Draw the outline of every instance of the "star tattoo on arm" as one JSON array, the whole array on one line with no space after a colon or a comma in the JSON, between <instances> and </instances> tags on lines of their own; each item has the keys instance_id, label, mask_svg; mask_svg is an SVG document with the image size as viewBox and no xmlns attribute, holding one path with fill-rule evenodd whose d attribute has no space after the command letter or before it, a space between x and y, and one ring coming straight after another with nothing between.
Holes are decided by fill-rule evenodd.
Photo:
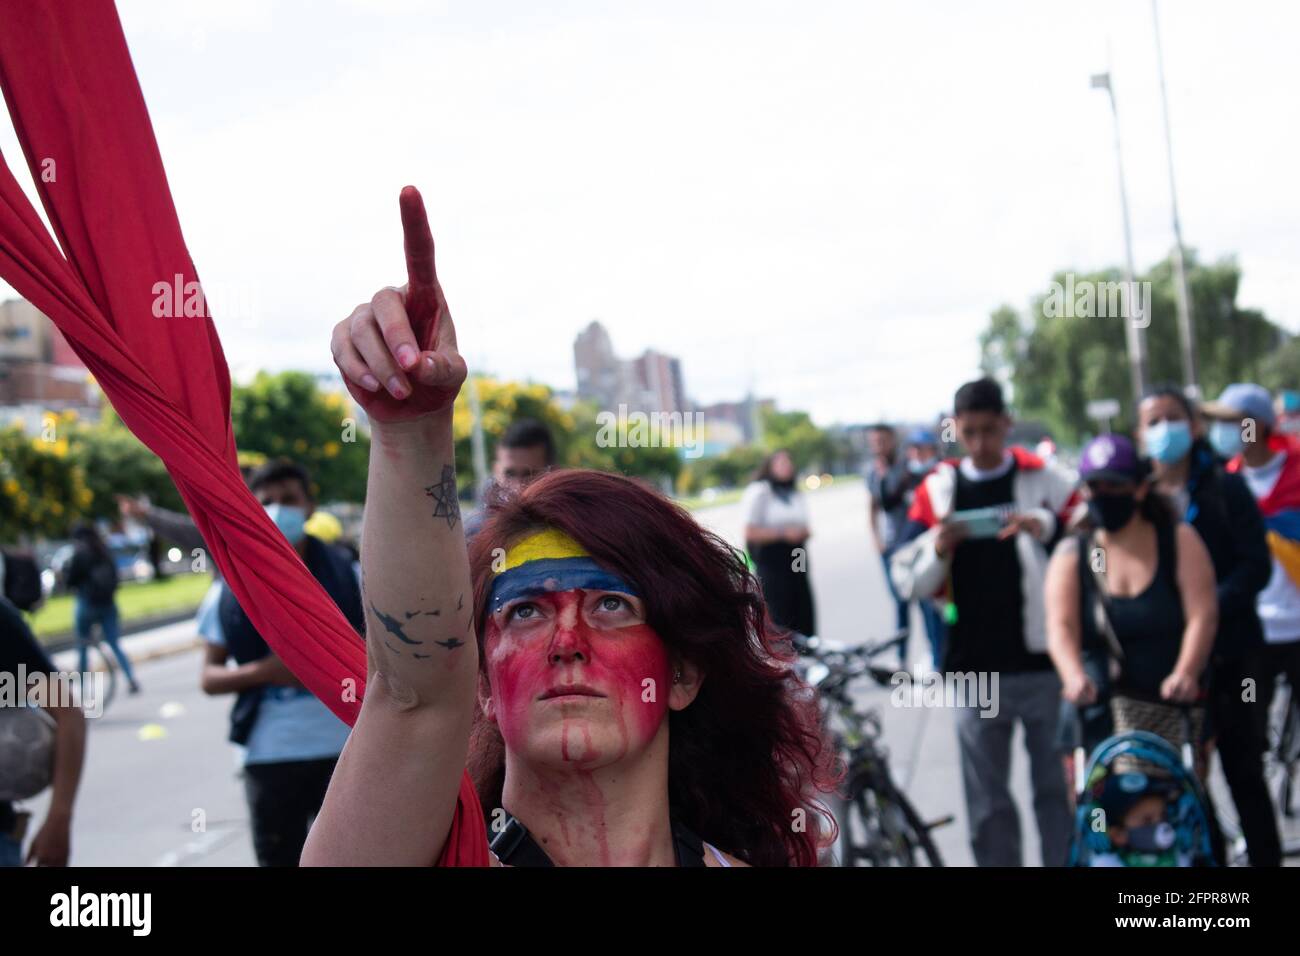
<instances>
[{"instance_id":1,"label":"star tattoo on arm","mask_svg":"<svg viewBox=\"0 0 1300 956\"><path fill-rule=\"evenodd\" d=\"M433 498L435 502L434 517L441 517L446 519L449 528L453 528L460 517L460 510L457 486L454 468L450 465L444 465L441 479L435 484L426 487L426 494Z\"/></svg>"}]
</instances>

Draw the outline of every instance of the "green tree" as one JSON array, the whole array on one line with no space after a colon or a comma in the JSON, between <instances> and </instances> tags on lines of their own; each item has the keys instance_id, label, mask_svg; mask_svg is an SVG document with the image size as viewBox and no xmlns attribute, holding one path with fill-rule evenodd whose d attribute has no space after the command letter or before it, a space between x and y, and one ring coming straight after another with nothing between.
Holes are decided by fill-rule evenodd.
<instances>
[{"instance_id":1,"label":"green tree","mask_svg":"<svg viewBox=\"0 0 1300 956\"><path fill-rule=\"evenodd\" d=\"M556 444L556 461L561 466L609 471L646 479L656 484L674 481L681 468L681 456L675 448L661 446L662 436L653 436L651 444L658 447L630 447L627 442L616 441L603 448L598 439L603 435L598 410L592 403L581 402L568 409L562 408L556 401L550 387L541 384L504 381L480 374L463 387L453 409L453 427L460 488L463 494L469 491L473 483L472 460L472 419L468 389L477 386L487 462L489 468L497 443L512 423L523 418L535 419L549 426Z\"/></svg>"},{"instance_id":2,"label":"green tree","mask_svg":"<svg viewBox=\"0 0 1300 956\"><path fill-rule=\"evenodd\" d=\"M268 458L287 457L304 465L312 473L319 501L362 501L365 495L370 440L367 432L358 425L357 413L349 398L338 392L324 392L310 374L292 371L275 374L262 372L248 385L233 388L231 409L234 432L241 452L258 453Z\"/></svg>"},{"instance_id":3,"label":"green tree","mask_svg":"<svg viewBox=\"0 0 1300 956\"><path fill-rule=\"evenodd\" d=\"M573 462L574 466L600 469L642 479L665 489L673 489L683 468L683 451L673 445L681 436L662 432L649 417L644 419L629 417L621 421L601 413L592 403L580 403L574 410L576 429Z\"/></svg>"},{"instance_id":4,"label":"green tree","mask_svg":"<svg viewBox=\"0 0 1300 956\"><path fill-rule=\"evenodd\" d=\"M87 512L88 517L112 519L119 515L115 495L146 496L152 503L174 510L184 510L183 502L161 460L133 435L107 405L100 422L93 424L72 420L58 426L66 430L70 457L81 470L92 496Z\"/></svg>"},{"instance_id":5,"label":"green tree","mask_svg":"<svg viewBox=\"0 0 1300 956\"><path fill-rule=\"evenodd\" d=\"M1260 367L1258 383L1274 391L1282 389L1300 389L1300 337L1288 336L1284 342L1263 360Z\"/></svg>"},{"instance_id":6,"label":"green tree","mask_svg":"<svg viewBox=\"0 0 1300 956\"><path fill-rule=\"evenodd\" d=\"M788 451L797 469L802 470L811 468L818 471L826 470L834 454L834 444L827 433L813 423L808 413L801 411L787 411L765 410L762 417L764 446L769 452L782 448Z\"/></svg>"},{"instance_id":7,"label":"green tree","mask_svg":"<svg viewBox=\"0 0 1300 956\"><path fill-rule=\"evenodd\" d=\"M472 418L469 390L477 388L487 465L490 470L497 443L514 421L531 418L549 427L556 444L557 463L568 465L572 463L575 427L574 416L561 408L554 400L552 390L544 384L504 381L485 375L476 375L461 388L453 409L453 432L459 487L463 496L472 492L474 480L472 461Z\"/></svg>"},{"instance_id":8,"label":"green tree","mask_svg":"<svg viewBox=\"0 0 1300 956\"><path fill-rule=\"evenodd\" d=\"M57 419L55 429L49 436L28 437L20 424L0 429L0 541L18 541L34 536L64 536L73 522L84 517L93 497L80 467L70 455L67 438L57 434Z\"/></svg>"},{"instance_id":9,"label":"green tree","mask_svg":"<svg viewBox=\"0 0 1300 956\"><path fill-rule=\"evenodd\" d=\"M1121 402L1121 415L1114 427L1131 430L1135 400L1131 387L1123 317L1051 316L1048 291L1034 297L1026 317L1007 305L994 311L980 341L982 371L1010 386L1012 403L1019 417L1044 420L1059 442L1076 443L1096 428L1086 413L1086 404L1093 399L1114 398ZM1266 369L1269 358L1286 336L1258 311L1238 308L1236 301L1241 271L1231 258L1206 266L1189 256L1188 273L1193 302L1199 379L1203 393L1215 394L1231 381L1258 380ZM1146 334L1149 383L1182 383L1182 365L1171 263L1163 261L1138 279L1152 283ZM1073 276L1074 288L1082 288L1084 283L1118 283L1123 279L1117 270ZM1061 271L1052 280L1066 287L1068 274Z\"/></svg>"},{"instance_id":10,"label":"green tree","mask_svg":"<svg viewBox=\"0 0 1300 956\"><path fill-rule=\"evenodd\" d=\"M688 463L682 472L679 488L683 493L693 494L708 488L739 488L749 482L762 463L768 452L756 445L740 445L714 456L694 460Z\"/></svg>"}]
</instances>

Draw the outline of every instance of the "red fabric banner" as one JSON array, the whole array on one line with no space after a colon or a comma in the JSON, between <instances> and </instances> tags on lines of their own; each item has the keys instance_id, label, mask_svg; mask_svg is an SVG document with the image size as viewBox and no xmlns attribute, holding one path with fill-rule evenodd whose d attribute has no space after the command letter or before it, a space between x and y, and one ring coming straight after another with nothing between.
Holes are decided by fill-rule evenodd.
<instances>
[{"instance_id":1,"label":"red fabric banner","mask_svg":"<svg viewBox=\"0 0 1300 956\"><path fill-rule=\"evenodd\" d=\"M246 487L238 470L230 414L230 379L212 318L184 316L183 301L172 301L170 315L155 315L159 283L172 287L199 281L183 239L150 120L112 0L0 0L0 84L23 152L58 241L57 247L6 164L0 161L0 275L55 323L98 382L126 425L164 462L223 575L261 635L307 688L344 721L354 723L364 694L365 646ZM482 839L456 839L462 825L467 836L484 832L482 814L467 776L462 780L461 802L443 862L482 866L488 860Z\"/></svg>"}]
</instances>

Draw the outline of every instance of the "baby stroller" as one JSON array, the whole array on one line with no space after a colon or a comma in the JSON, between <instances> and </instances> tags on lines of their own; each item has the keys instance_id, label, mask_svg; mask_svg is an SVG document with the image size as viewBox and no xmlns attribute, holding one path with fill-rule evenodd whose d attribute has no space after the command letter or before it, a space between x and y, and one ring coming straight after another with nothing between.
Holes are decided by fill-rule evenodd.
<instances>
[{"instance_id":1,"label":"baby stroller","mask_svg":"<svg viewBox=\"0 0 1300 956\"><path fill-rule=\"evenodd\" d=\"M1122 866L1150 867L1169 866L1215 866L1211 848L1208 803L1198 778L1173 746L1157 735L1143 731L1132 731L1112 736L1098 745L1080 778L1069 866L1091 867Z\"/></svg>"}]
</instances>

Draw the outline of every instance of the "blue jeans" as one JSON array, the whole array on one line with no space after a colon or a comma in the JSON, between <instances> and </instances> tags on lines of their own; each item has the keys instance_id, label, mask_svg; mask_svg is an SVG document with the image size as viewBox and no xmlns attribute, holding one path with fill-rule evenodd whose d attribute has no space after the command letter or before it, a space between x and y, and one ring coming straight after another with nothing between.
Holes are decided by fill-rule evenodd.
<instances>
[{"instance_id":1,"label":"blue jeans","mask_svg":"<svg viewBox=\"0 0 1300 956\"><path fill-rule=\"evenodd\" d=\"M946 626L941 613L933 601L927 599L923 599L918 602L932 656L934 667L941 669L946 642ZM895 589L889 573L889 564L893 553L892 549L882 555L886 581L890 594L896 605L896 629L900 632L910 631L909 603L900 599ZM900 657L906 662L907 638L899 644Z\"/></svg>"},{"instance_id":2,"label":"blue jeans","mask_svg":"<svg viewBox=\"0 0 1300 956\"><path fill-rule=\"evenodd\" d=\"M84 673L88 670L88 646L94 625L98 624L101 628L103 640L112 650L129 684L134 685L135 679L128 656L123 651L119 642L120 632L118 612L115 603L101 604L94 604L78 596L75 603L74 621L77 637L80 671Z\"/></svg>"},{"instance_id":3,"label":"blue jeans","mask_svg":"<svg viewBox=\"0 0 1300 956\"><path fill-rule=\"evenodd\" d=\"M881 558L884 570L886 583L890 594L896 606L896 631L900 632L909 630L910 620L908 602L901 600L896 591L890 575L890 560L892 556L893 548L882 553ZM905 642L900 647L900 652L905 651Z\"/></svg>"},{"instance_id":4,"label":"blue jeans","mask_svg":"<svg viewBox=\"0 0 1300 956\"><path fill-rule=\"evenodd\" d=\"M918 602L932 655L933 665L936 670L943 668L943 657L946 650L947 629L942 613L936 603L929 599L922 599Z\"/></svg>"}]
</instances>

